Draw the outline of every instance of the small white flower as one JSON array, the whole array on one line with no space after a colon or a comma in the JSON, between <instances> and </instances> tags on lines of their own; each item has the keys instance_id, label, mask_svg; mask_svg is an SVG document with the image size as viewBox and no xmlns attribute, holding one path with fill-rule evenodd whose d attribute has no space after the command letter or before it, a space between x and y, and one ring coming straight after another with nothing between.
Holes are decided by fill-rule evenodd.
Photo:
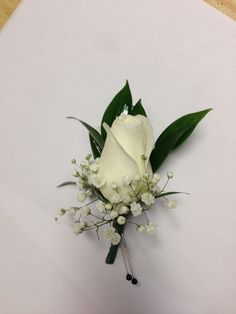
<instances>
[{"instance_id":1,"label":"small white flower","mask_svg":"<svg viewBox=\"0 0 236 314\"><path fill-rule=\"evenodd\" d=\"M73 227L73 230L75 234L77 234L82 233L87 224L84 222L76 222Z\"/></svg>"},{"instance_id":2,"label":"small white flower","mask_svg":"<svg viewBox=\"0 0 236 314\"><path fill-rule=\"evenodd\" d=\"M153 195L149 192L146 192L141 195L141 200L148 206L152 205L154 203L155 199Z\"/></svg>"},{"instance_id":3,"label":"small white flower","mask_svg":"<svg viewBox=\"0 0 236 314\"><path fill-rule=\"evenodd\" d=\"M120 202L121 201L121 197L118 193L114 193L111 197L111 203L116 204Z\"/></svg>"},{"instance_id":4,"label":"small white flower","mask_svg":"<svg viewBox=\"0 0 236 314\"><path fill-rule=\"evenodd\" d=\"M90 160L92 156L93 155L89 153L90 154L86 154L88 155L84 158L88 161L90 161Z\"/></svg>"},{"instance_id":5,"label":"small white flower","mask_svg":"<svg viewBox=\"0 0 236 314\"><path fill-rule=\"evenodd\" d=\"M117 211L113 210L110 212L111 219L115 219L118 215Z\"/></svg>"},{"instance_id":6,"label":"small white flower","mask_svg":"<svg viewBox=\"0 0 236 314\"><path fill-rule=\"evenodd\" d=\"M158 190L158 188L156 184L152 183L150 183L149 186L149 190L153 192L154 193L156 193Z\"/></svg>"},{"instance_id":7,"label":"small white flower","mask_svg":"<svg viewBox=\"0 0 236 314\"><path fill-rule=\"evenodd\" d=\"M80 222L80 225L82 229L86 227L85 226L88 224L85 222Z\"/></svg>"},{"instance_id":8,"label":"small white flower","mask_svg":"<svg viewBox=\"0 0 236 314\"><path fill-rule=\"evenodd\" d=\"M129 212L129 208L128 207L123 205L124 206L121 206L119 210L119 214L127 214Z\"/></svg>"},{"instance_id":9,"label":"small white flower","mask_svg":"<svg viewBox=\"0 0 236 314\"><path fill-rule=\"evenodd\" d=\"M79 222L76 222L73 227L73 230L75 234L78 234L82 232L82 229Z\"/></svg>"},{"instance_id":10,"label":"small white flower","mask_svg":"<svg viewBox=\"0 0 236 314\"><path fill-rule=\"evenodd\" d=\"M131 213L132 211L133 216L137 216L141 214L142 212L142 208L140 204L135 202L131 203L130 207Z\"/></svg>"},{"instance_id":11,"label":"small white flower","mask_svg":"<svg viewBox=\"0 0 236 314\"><path fill-rule=\"evenodd\" d=\"M170 171L168 173L167 171L167 176L169 179L173 178L173 173L174 172Z\"/></svg>"},{"instance_id":12,"label":"small white flower","mask_svg":"<svg viewBox=\"0 0 236 314\"><path fill-rule=\"evenodd\" d=\"M142 232L145 230L145 226L141 224L139 225L138 225L136 229L137 229L137 231L141 233Z\"/></svg>"},{"instance_id":13,"label":"small white flower","mask_svg":"<svg viewBox=\"0 0 236 314\"><path fill-rule=\"evenodd\" d=\"M91 172L96 173L97 173L97 172L99 169L99 164L95 162L91 164L90 165L89 167Z\"/></svg>"},{"instance_id":14,"label":"small white flower","mask_svg":"<svg viewBox=\"0 0 236 314\"><path fill-rule=\"evenodd\" d=\"M74 215L76 213L76 209L73 207L72 206L69 210L70 214Z\"/></svg>"},{"instance_id":15,"label":"small white flower","mask_svg":"<svg viewBox=\"0 0 236 314\"><path fill-rule=\"evenodd\" d=\"M160 175L156 173L153 175L152 181L155 185L156 184L160 181Z\"/></svg>"},{"instance_id":16,"label":"small white flower","mask_svg":"<svg viewBox=\"0 0 236 314\"><path fill-rule=\"evenodd\" d=\"M169 200L171 201L167 201L166 204L168 208L172 208L172 209L176 207L176 201L174 200Z\"/></svg>"},{"instance_id":17,"label":"small white flower","mask_svg":"<svg viewBox=\"0 0 236 314\"><path fill-rule=\"evenodd\" d=\"M118 233L114 233L113 237L111 239L111 243L114 245L118 245L121 239L121 237Z\"/></svg>"},{"instance_id":18,"label":"small white flower","mask_svg":"<svg viewBox=\"0 0 236 314\"><path fill-rule=\"evenodd\" d=\"M96 203L96 207L101 213L105 213L106 212L105 207L105 203L101 201L99 201Z\"/></svg>"},{"instance_id":19,"label":"small white flower","mask_svg":"<svg viewBox=\"0 0 236 314\"><path fill-rule=\"evenodd\" d=\"M95 187L99 189L100 188L105 185L106 181L105 180L102 176L94 175L91 176L92 183Z\"/></svg>"},{"instance_id":20,"label":"small white flower","mask_svg":"<svg viewBox=\"0 0 236 314\"><path fill-rule=\"evenodd\" d=\"M112 208L112 204L108 203L106 203L105 206L106 210L110 211Z\"/></svg>"},{"instance_id":21,"label":"small white flower","mask_svg":"<svg viewBox=\"0 0 236 314\"><path fill-rule=\"evenodd\" d=\"M62 208L61 208L57 210L58 216L63 216L66 212L66 210Z\"/></svg>"},{"instance_id":22,"label":"small white flower","mask_svg":"<svg viewBox=\"0 0 236 314\"><path fill-rule=\"evenodd\" d=\"M80 163L81 168L86 168L88 164L88 162L86 161L84 161Z\"/></svg>"},{"instance_id":23,"label":"small white flower","mask_svg":"<svg viewBox=\"0 0 236 314\"><path fill-rule=\"evenodd\" d=\"M115 228L113 227L109 227L105 229L104 230L104 238L107 240L111 240L115 233Z\"/></svg>"},{"instance_id":24,"label":"small white flower","mask_svg":"<svg viewBox=\"0 0 236 314\"><path fill-rule=\"evenodd\" d=\"M147 224L146 226L146 230L147 234L152 235L154 234L156 229L156 225L152 224Z\"/></svg>"},{"instance_id":25,"label":"small white flower","mask_svg":"<svg viewBox=\"0 0 236 314\"><path fill-rule=\"evenodd\" d=\"M124 225L126 221L126 218L123 216L119 216L117 220L118 224L120 225Z\"/></svg>"},{"instance_id":26,"label":"small white flower","mask_svg":"<svg viewBox=\"0 0 236 314\"><path fill-rule=\"evenodd\" d=\"M90 213L91 212L89 207L87 206L83 206L80 210L80 214L84 216L88 216Z\"/></svg>"},{"instance_id":27,"label":"small white flower","mask_svg":"<svg viewBox=\"0 0 236 314\"><path fill-rule=\"evenodd\" d=\"M84 202L85 201L87 197L86 193L82 192L78 194L78 198L79 202Z\"/></svg>"},{"instance_id":28,"label":"small white flower","mask_svg":"<svg viewBox=\"0 0 236 314\"><path fill-rule=\"evenodd\" d=\"M72 172L72 176L77 177L79 176L79 172L78 171L74 169Z\"/></svg>"}]
</instances>

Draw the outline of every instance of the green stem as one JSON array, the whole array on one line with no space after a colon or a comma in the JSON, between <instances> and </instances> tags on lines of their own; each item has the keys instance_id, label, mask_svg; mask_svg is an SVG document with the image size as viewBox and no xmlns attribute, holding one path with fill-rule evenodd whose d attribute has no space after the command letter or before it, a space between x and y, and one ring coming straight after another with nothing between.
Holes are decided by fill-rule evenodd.
<instances>
[{"instance_id":1,"label":"green stem","mask_svg":"<svg viewBox=\"0 0 236 314\"><path fill-rule=\"evenodd\" d=\"M113 264L115 261L117 254L119 246L119 245L120 244L116 245L111 244L109 251L106 258L106 263L109 264ZM115 220L113 223L113 227L115 228L116 232L118 232L121 236L124 230L124 225L119 225Z\"/></svg>"}]
</instances>

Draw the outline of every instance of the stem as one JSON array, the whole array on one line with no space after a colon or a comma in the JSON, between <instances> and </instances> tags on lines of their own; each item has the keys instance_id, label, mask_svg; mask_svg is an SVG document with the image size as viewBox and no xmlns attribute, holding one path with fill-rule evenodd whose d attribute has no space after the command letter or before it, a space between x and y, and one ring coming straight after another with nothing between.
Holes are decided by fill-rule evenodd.
<instances>
[{"instance_id":1,"label":"stem","mask_svg":"<svg viewBox=\"0 0 236 314\"><path fill-rule=\"evenodd\" d=\"M102 218L92 213L90 213L90 215L102 221L110 221L106 219L103 218L105 217Z\"/></svg>"},{"instance_id":2,"label":"stem","mask_svg":"<svg viewBox=\"0 0 236 314\"><path fill-rule=\"evenodd\" d=\"M99 198L95 198L95 199L84 205L79 208L81 208L85 206L87 206L99 200L97 199Z\"/></svg>"},{"instance_id":3,"label":"stem","mask_svg":"<svg viewBox=\"0 0 236 314\"><path fill-rule=\"evenodd\" d=\"M143 211L144 214L149 225L149 220L147 215L145 211Z\"/></svg>"},{"instance_id":4,"label":"stem","mask_svg":"<svg viewBox=\"0 0 236 314\"><path fill-rule=\"evenodd\" d=\"M131 221L127 220L127 223L133 224L137 226L138 226L140 225L136 223Z\"/></svg>"},{"instance_id":5,"label":"stem","mask_svg":"<svg viewBox=\"0 0 236 314\"><path fill-rule=\"evenodd\" d=\"M165 184L159 193L160 194L163 192L167 185L169 181L169 178L168 178Z\"/></svg>"},{"instance_id":6,"label":"stem","mask_svg":"<svg viewBox=\"0 0 236 314\"><path fill-rule=\"evenodd\" d=\"M120 244L116 245L111 244L109 251L106 258L106 263L109 264L113 264L115 261L117 254L119 246L119 245ZM119 225L115 220L113 223L113 227L115 228L116 232L117 232L121 235L123 234L124 228L125 225Z\"/></svg>"},{"instance_id":7,"label":"stem","mask_svg":"<svg viewBox=\"0 0 236 314\"><path fill-rule=\"evenodd\" d=\"M104 222L99 222L97 223L93 226L89 226L85 229L83 230L86 231L87 231L95 229L98 227L102 227L100 226L110 223L110 221L108 220Z\"/></svg>"}]
</instances>

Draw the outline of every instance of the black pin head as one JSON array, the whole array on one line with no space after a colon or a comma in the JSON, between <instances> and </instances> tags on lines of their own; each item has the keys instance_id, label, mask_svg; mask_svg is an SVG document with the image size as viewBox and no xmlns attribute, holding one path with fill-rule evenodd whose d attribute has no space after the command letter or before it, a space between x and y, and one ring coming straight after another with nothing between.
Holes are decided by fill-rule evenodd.
<instances>
[{"instance_id":1,"label":"black pin head","mask_svg":"<svg viewBox=\"0 0 236 314\"><path fill-rule=\"evenodd\" d=\"M126 276L126 279L129 281L133 280L132 279L132 275L128 273Z\"/></svg>"},{"instance_id":2,"label":"black pin head","mask_svg":"<svg viewBox=\"0 0 236 314\"><path fill-rule=\"evenodd\" d=\"M135 285L139 282L138 281L136 278L132 278L132 281L131 281L133 285Z\"/></svg>"}]
</instances>

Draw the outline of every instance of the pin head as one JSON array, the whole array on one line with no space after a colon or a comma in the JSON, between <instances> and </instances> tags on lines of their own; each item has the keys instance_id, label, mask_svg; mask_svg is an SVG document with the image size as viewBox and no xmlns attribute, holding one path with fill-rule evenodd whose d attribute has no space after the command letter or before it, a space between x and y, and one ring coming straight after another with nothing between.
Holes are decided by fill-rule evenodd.
<instances>
[{"instance_id":1,"label":"pin head","mask_svg":"<svg viewBox=\"0 0 236 314\"><path fill-rule=\"evenodd\" d=\"M128 273L126 276L126 278L128 281L132 280L132 275Z\"/></svg>"},{"instance_id":2,"label":"pin head","mask_svg":"<svg viewBox=\"0 0 236 314\"><path fill-rule=\"evenodd\" d=\"M136 278L132 278L132 281L131 281L133 285L135 285L139 282L138 281Z\"/></svg>"}]
</instances>

